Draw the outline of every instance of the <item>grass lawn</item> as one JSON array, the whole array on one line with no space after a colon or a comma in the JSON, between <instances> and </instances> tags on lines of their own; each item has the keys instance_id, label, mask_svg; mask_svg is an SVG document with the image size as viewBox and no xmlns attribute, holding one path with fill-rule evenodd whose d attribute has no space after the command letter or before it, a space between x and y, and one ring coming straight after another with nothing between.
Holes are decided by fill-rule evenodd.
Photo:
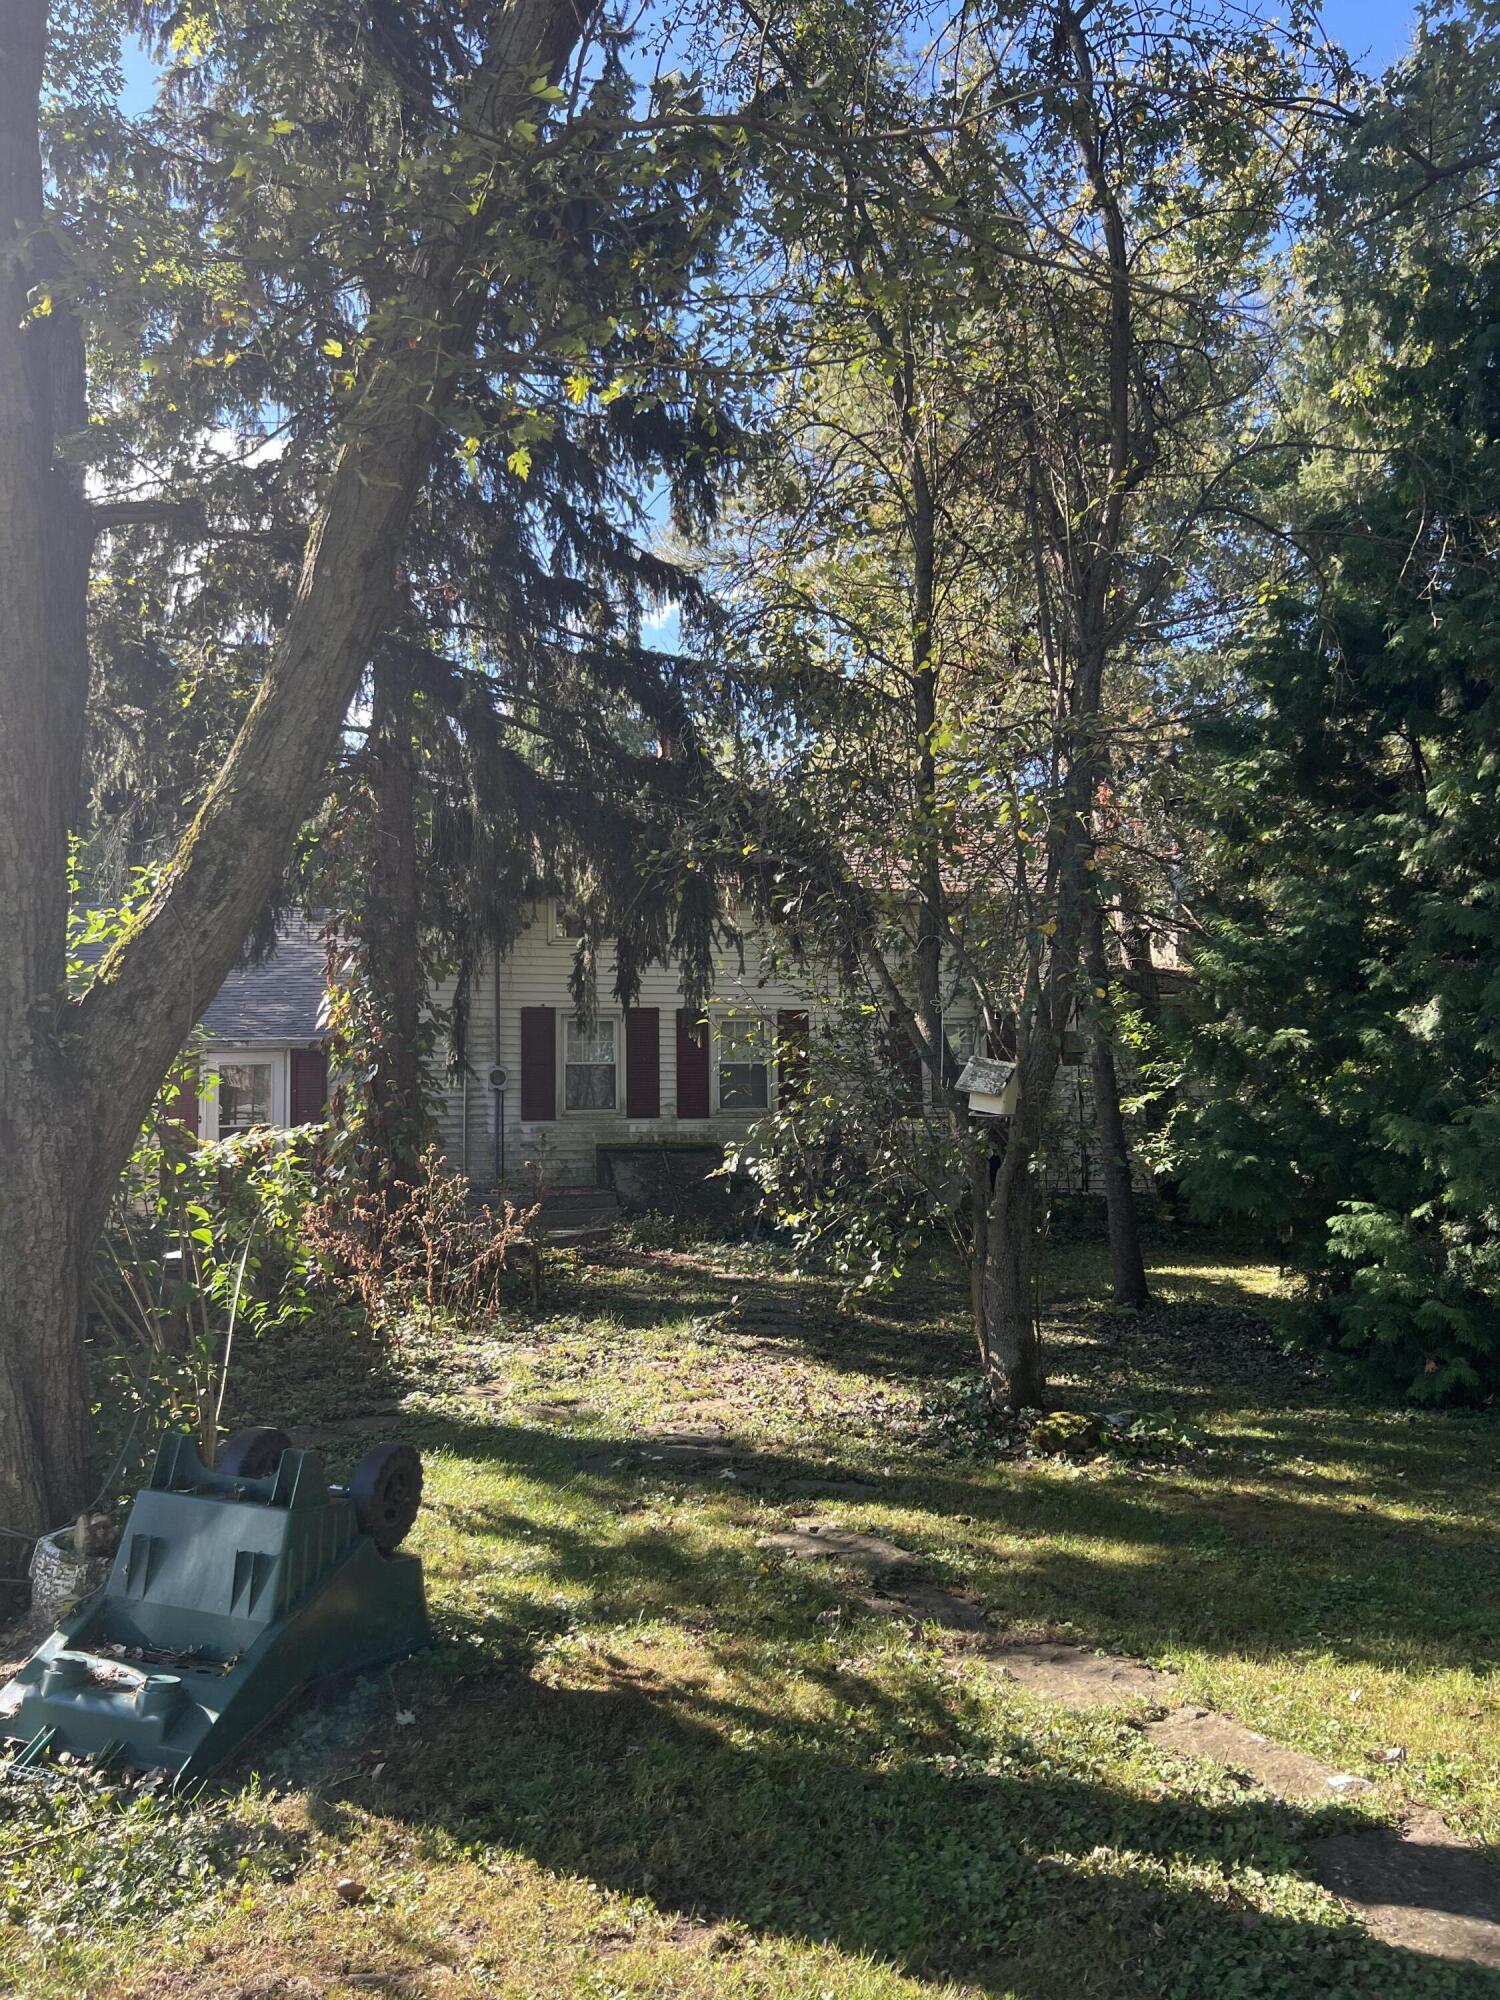
<instances>
[{"instance_id":1,"label":"grass lawn","mask_svg":"<svg viewBox=\"0 0 1500 2000\"><path fill-rule=\"evenodd\" d=\"M185 1810L112 1800L74 1772L0 1781L0 1976L25 1995L257 2000L356 1995L813 2000L956 2000L956 1996L1426 1996L1500 1994L1500 1980L1375 1944L1307 1874L1302 1845L1313 1833L1428 1802L1474 1839L1500 1846L1500 1694L1491 1672L1500 1620L1493 1415L1411 1415L1355 1408L1277 1343L1275 1271L1201 1246L1171 1245L1154 1262L1159 1307L1135 1317L1100 1310L1101 1260L1091 1248L1053 1256L1047 1313L1054 1380L1078 1409L1151 1412L1189 1443L1166 1463L997 1460L963 1415L968 1343L957 1291L926 1279L857 1314L788 1272L775 1250L621 1251L594 1265L559 1264L543 1311L379 1363L356 1337L257 1349L241 1391L247 1418L325 1427L329 1462L344 1467L376 1436L408 1436L426 1452L429 1499L416 1534L441 1639L437 1649L279 1727L259 1746L260 1777ZM1080 1715L1027 1696L935 1636L862 1612L847 1580L758 1548L756 1538L808 1514L873 1531L917 1552L932 1579L970 1591L1002 1628L1116 1647L1178 1671L1185 1693L1379 1785L1357 1801L1294 1809L1143 1740L1129 1710ZM633 1439L692 1418L746 1441L735 1479L643 1457Z\"/></svg>"}]
</instances>

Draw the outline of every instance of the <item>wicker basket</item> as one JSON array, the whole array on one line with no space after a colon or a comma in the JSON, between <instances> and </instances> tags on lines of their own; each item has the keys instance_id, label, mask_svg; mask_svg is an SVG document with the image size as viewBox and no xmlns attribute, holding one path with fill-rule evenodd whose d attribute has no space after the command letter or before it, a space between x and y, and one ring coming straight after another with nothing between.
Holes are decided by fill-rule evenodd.
<instances>
[{"instance_id":1,"label":"wicker basket","mask_svg":"<svg viewBox=\"0 0 1500 2000\"><path fill-rule=\"evenodd\" d=\"M77 1549L77 1527L69 1526L37 1540L29 1567L31 1586L30 1622L35 1625L53 1626L72 1603L98 1589L108 1576L112 1557L108 1551L83 1555Z\"/></svg>"}]
</instances>

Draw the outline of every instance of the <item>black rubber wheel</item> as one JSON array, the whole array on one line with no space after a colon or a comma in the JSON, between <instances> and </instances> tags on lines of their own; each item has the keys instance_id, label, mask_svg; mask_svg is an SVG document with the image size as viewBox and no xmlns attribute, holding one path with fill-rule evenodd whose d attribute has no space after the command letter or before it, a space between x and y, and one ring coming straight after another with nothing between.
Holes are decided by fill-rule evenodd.
<instances>
[{"instance_id":1,"label":"black rubber wheel","mask_svg":"<svg viewBox=\"0 0 1500 2000\"><path fill-rule=\"evenodd\" d=\"M218 1452L215 1470L230 1476L248 1479L264 1478L274 1473L283 1452L291 1448L290 1440L281 1429L271 1426L255 1426L233 1433Z\"/></svg>"},{"instance_id":2,"label":"black rubber wheel","mask_svg":"<svg viewBox=\"0 0 1500 2000\"><path fill-rule=\"evenodd\" d=\"M387 1443L374 1447L357 1463L348 1489L359 1527L372 1538L382 1553L391 1554L414 1525L420 1505L423 1480L421 1461L417 1451L407 1444Z\"/></svg>"}]
</instances>

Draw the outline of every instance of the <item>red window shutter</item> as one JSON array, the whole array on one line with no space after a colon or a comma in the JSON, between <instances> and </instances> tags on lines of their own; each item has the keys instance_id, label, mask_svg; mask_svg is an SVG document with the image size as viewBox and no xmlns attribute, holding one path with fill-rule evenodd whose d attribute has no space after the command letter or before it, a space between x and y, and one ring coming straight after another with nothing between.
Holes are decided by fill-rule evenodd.
<instances>
[{"instance_id":1,"label":"red window shutter","mask_svg":"<svg viewBox=\"0 0 1500 2000\"><path fill-rule=\"evenodd\" d=\"M290 1058L290 1121L293 1126L321 1122L327 1110L329 1077L328 1057L324 1049L292 1050Z\"/></svg>"},{"instance_id":2,"label":"red window shutter","mask_svg":"<svg viewBox=\"0 0 1500 2000\"><path fill-rule=\"evenodd\" d=\"M654 1119L660 1116L660 1026L658 1009L635 1007L625 1010L625 1056L626 1076L625 1099L626 1116L635 1119Z\"/></svg>"},{"instance_id":3,"label":"red window shutter","mask_svg":"<svg viewBox=\"0 0 1500 2000\"><path fill-rule=\"evenodd\" d=\"M790 1101L806 1097L809 1085L809 1013L804 1010L780 1010L777 1015L778 1101Z\"/></svg>"},{"instance_id":4,"label":"red window shutter","mask_svg":"<svg viewBox=\"0 0 1500 2000\"><path fill-rule=\"evenodd\" d=\"M701 1119L710 1116L709 1041L706 1027L698 1016L686 1009L677 1009L676 1018L677 1116L686 1119Z\"/></svg>"},{"instance_id":5,"label":"red window shutter","mask_svg":"<svg viewBox=\"0 0 1500 2000\"><path fill-rule=\"evenodd\" d=\"M196 1136L199 1130L198 1072L195 1065L185 1076L166 1107L166 1115L180 1125L183 1130Z\"/></svg>"},{"instance_id":6,"label":"red window shutter","mask_svg":"<svg viewBox=\"0 0 1500 2000\"><path fill-rule=\"evenodd\" d=\"M895 1087L898 1108L903 1116L921 1116L923 1089L922 1060L894 1011L887 1016L885 1059Z\"/></svg>"},{"instance_id":7,"label":"red window shutter","mask_svg":"<svg viewBox=\"0 0 1500 2000\"><path fill-rule=\"evenodd\" d=\"M552 1007L536 1006L521 1008L520 1116L523 1121L550 1121L556 1118L556 1013Z\"/></svg>"}]
</instances>

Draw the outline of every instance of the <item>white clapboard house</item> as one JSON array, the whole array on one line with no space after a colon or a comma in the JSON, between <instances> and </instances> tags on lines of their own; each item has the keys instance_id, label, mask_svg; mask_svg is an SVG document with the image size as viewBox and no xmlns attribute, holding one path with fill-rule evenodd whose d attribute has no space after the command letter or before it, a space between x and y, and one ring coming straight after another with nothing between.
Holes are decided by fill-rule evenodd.
<instances>
[{"instance_id":1,"label":"white clapboard house","mask_svg":"<svg viewBox=\"0 0 1500 2000\"><path fill-rule=\"evenodd\" d=\"M677 1159L690 1178L746 1133L796 1080L779 1069L796 1066L818 1012L807 984L791 973L765 969L771 959L748 937L743 950L721 949L708 1005L688 1010L676 967L647 967L634 1003L624 1008L611 998L615 968L607 948L598 956L598 1012L589 1024L578 1020L569 986L578 931L561 899L539 896L515 942L483 964L469 985L465 1073L441 1078L440 1130L446 1157L478 1187L524 1187L538 1178L549 1188L629 1186L667 1158ZM256 1124L291 1125L320 1117L328 1092L328 1063L322 1040L324 952L312 929L294 925L267 959L235 971L203 1018L210 1040L206 1080L198 1105L199 1131L210 1137ZM1077 1157L1063 1183L1089 1187L1092 1110L1079 1036L1067 1037L1057 1089L1058 1112L1078 1132ZM975 1022L957 1010L944 1024L959 1059L978 1053ZM920 1104L921 1070L909 1056L914 1111Z\"/></svg>"},{"instance_id":2,"label":"white clapboard house","mask_svg":"<svg viewBox=\"0 0 1500 2000\"><path fill-rule=\"evenodd\" d=\"M506 952L491 958L470 986L467 1032L468 1074L449 1083L441 1122L445 1149L476 1183L511 1183L537 1172L548 1186L624 1186L668 1148L699 1170L775 1103L787 1080L778 1074L777 1053L807 1047L812 1005L806 984L790 976L766 976L754 943L721 954L708 1007L687 1009L677 968L661 964L645 969L634 1004L624 1008L612 998L615 966L607 947L598 954L596 1015L589 1024L579 1022L568 987L579 939L564 903L551 897L537 899L528 922Z\"/></svg>"}]
</instances>

